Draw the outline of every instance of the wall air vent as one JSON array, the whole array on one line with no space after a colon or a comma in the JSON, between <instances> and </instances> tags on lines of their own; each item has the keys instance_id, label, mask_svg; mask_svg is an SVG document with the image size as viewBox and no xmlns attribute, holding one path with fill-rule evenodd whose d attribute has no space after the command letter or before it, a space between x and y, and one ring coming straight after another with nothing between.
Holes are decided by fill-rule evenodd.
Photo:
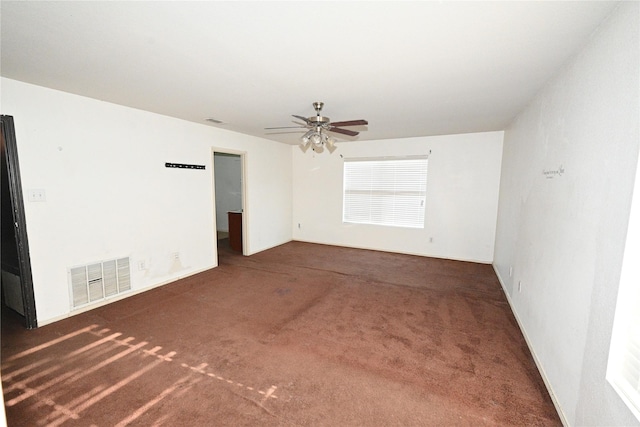
<instances>
[{"instance_id":1,"label":"wall air vent","mask_svg":"<svg viewBox=\"0 0 640 427\"><path fill-rule=\"evenodd\" d=\"M131 289L130 270L130 266L129 257L107 261L76 267L70 269L70 280L72 296L72 307L77 308L87 304L106 299L112 296L120 294Z\"/></svg>"}]
</instances>

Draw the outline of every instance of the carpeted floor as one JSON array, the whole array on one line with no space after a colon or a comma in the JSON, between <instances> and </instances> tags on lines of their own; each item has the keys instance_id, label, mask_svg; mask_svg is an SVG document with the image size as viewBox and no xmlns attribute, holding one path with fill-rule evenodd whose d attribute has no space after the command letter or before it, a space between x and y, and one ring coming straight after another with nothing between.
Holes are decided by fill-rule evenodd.
<instances>
[{"instance_id":1,"label":"carpeted floor","mask_svg":"<svg viewBox=\"0 0 640 427\"><path fill-rule=\"evenodd\" d=\"M246 258L220 247L220 267L32 331L23 330L16 315L4 308L2 319L2 382L9 426L387 426L553 426L561 424L491 267L487 265L292 242Z\"/></svg>"}]
</instances>

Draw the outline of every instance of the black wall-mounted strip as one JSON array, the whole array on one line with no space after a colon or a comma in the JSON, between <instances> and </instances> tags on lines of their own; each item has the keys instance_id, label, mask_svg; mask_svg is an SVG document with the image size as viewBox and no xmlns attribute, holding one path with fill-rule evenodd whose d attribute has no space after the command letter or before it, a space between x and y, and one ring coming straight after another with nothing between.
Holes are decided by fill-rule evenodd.
<instances>
[{"instance_id":1,"label":"black wall-mounted strip","mask_svg":"<svg viewBox=\"0 0 640 427\"><path fill-rule=\"evenodd\" d=\"M205 165L182 164L180 163L171 163L167 162L166 164L165 162L165 167L170 168L194 169L200 169L205 170Z\"/></svg>"}]
</instances>

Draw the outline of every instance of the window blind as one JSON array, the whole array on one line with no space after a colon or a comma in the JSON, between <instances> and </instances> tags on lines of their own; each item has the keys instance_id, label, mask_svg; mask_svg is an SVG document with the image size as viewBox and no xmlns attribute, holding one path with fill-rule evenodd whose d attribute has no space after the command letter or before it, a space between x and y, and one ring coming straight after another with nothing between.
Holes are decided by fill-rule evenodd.
<instances>
[{"instance_id":1,"label":"window blind","mask_svg":"<svg viewBox=\"0 0 640 427\"><path fill-rule=\"evenodd\" d=\"M425 157L369 159L345 159L344 167L343 202L343 222L417 228L424 228L428 159L425 155Z\"/></svg>"}]
</instances>

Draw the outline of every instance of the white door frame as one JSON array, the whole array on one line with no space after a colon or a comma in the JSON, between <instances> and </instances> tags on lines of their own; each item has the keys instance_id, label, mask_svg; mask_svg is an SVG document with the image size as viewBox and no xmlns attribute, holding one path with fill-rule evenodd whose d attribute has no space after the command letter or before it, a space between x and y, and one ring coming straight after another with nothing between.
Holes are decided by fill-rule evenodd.
<instances>
[{"instance_id":1,"label":"white door frame","mask_svg":"<svg viewBox=\"0 0 640 427\"><path fill-rule=\"evenodd\" d=\"M250 253L248 246L249 242L248 235L249 235L248 218L250 214L247 201L247 169L246 164L247 156L247 152L217 147L212 147L211 152L211 158L212 170L211 177L212 181L214 224L214 232L217 232L216 209L215 176L215 153L229 154L240 156L241 164L241 181L242 216L242 237L243 255ZM217 256L217 246L216 244L216 258Z\"/></svg>"}]
</instances>

